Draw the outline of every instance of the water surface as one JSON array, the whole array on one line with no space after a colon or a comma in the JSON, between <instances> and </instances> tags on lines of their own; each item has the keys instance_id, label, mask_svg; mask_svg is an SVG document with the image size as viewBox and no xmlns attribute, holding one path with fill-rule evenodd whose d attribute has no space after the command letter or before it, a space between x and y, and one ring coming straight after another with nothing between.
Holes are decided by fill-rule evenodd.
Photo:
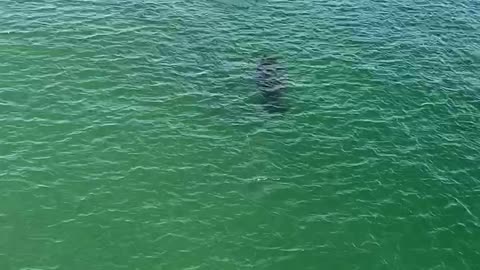
<instances>
[{"instance_id":1,"label":"water surface","mask_svg":"<svg viewBox=\"0 0 480 270\"><path fill-rule=\"evenodd\" d=\"M469 269L480 266L480 140L480 35L480 4L473 0L401 1L262 0L241 2L226 0L170 1L110 0L84 1L37 1L1 0L0 9L0 269L10 270L201 269L347 269ZM290 109L285 114L270 114L259 104L254 74L261 55L275 55L288 74L286 101Z\"/></svg>"}]
</instances>

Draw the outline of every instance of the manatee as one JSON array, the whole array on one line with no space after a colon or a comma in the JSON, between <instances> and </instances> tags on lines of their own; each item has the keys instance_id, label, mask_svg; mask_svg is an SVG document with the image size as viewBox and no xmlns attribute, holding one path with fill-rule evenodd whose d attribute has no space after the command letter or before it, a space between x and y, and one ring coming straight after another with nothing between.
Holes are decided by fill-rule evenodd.
<instances>
[{"instance_id":1,"label":"manatee","mask_svg":"<svg viewBox=\"0 0 480 270\"><path fill-rule=\"evenodd\" d=\"M283 96L286 89L285 80L285 76L283 68L279 64L276 58L264 56L259 62L257 66L256 73L256 83L259 90L263 99L263 104L266 111L272 113L285 112L287 108L283 101Z\"/></svg>"}]
</instances>

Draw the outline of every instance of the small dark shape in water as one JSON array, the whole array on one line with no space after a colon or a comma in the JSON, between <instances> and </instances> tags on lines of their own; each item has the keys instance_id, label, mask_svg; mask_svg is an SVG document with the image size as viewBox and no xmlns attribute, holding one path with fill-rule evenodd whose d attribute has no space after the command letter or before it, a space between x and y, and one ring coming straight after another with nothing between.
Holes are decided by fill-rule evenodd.
<instances>
[{"instance_id":1,"label":"small dark shape in water","mask_svg":"<svg viewBox=\"0 0 480 270\"><path fill-rule=\"evenodd\" d=\"M261 93L263 98L263 102L265 110L271 113L279 113L287 111L287 107L285 105L282 101L283 94L286 89L284 79L284 75L282 69L278 63L277 59L273 57L268 57L264 56L260 61L257 67L256 74L256 82L259 89Z\"/></svg>"}]
</instances>

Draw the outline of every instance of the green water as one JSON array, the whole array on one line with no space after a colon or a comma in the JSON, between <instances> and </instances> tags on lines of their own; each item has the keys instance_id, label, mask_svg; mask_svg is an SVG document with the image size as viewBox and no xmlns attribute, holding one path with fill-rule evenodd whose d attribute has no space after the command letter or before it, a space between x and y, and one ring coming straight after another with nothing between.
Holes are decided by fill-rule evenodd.
<instances>
[{"instance_id":1,"label":"green water","mask_svg":"<svg viewBox=\"0 0 480 270\"><path fill-rule=\"evenodd\" d=\"M337 270L414 269L479 270L480 260L480 2L473 0L407 0L403 1L343 0L260 0L256 1L210 0L157 0L36 1L0 0L0 270L98 270L121 269L133 270L328 269ZM288 91L284 98L290 110L282 114L267 113L259 102L254 76L257 63L263 54L276 55L288 74Z\"/></svg>"}]
</instances>

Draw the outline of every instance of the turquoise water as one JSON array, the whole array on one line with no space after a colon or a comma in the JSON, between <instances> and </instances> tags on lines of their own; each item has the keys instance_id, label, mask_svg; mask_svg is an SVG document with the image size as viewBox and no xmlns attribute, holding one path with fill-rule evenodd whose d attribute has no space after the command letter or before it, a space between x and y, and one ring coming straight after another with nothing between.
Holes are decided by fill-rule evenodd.
<instances>
[{"instance_id":1,"label":"turquoise water","mask_svg":"<svg viewBox=\"0 0 480 270\"><path fill-rule=\"evenodd\" d=\"M0 0L0 266L1 270L99 269L157 270L200 269L337 269L344 270L405 269L478 269L480 261L480 2L472 0L338 1L328 0L270 1L196 0L142 1L138 0L46 1ZM282 114L267 113L259 102L254 76L257 63L262 55L275 55L286 71L288 90L284 98L290 110Z\"/></svg>"}]
</instances>

